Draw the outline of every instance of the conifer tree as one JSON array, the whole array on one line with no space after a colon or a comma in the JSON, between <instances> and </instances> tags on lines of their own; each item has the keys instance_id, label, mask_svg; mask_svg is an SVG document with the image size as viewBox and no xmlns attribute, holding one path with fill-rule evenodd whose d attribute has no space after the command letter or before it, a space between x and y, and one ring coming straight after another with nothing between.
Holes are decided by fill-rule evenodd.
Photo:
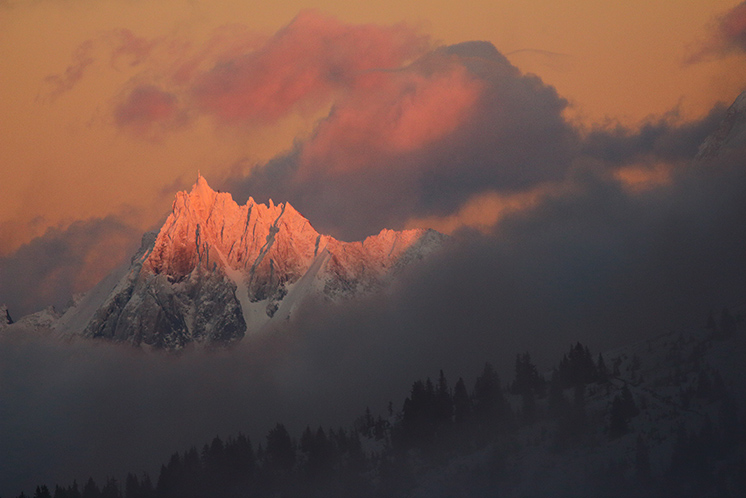
<instances>
[{"instance_id":1,"label":"conifer tree","mask_svg":"<svg viewBox=\"0 0 746 498\"><path fill-rule=\"evenodd\" d=\"M470 419L472 411L472 403L462 377L459 378L454 388L453 402L454 408L454 422L458 425L463 425Z\"/></svg>"},{"instance_id":2,"label":"conifer tree","mask_svg":"<svg viewBox=\"0 0 746 498\"><path fill-rule=\"evenodd\" d=\"M292 470L296 459L294 446L291 437L283 424L278 423L275 428L270 431L267 436L267 446L265 452L265 457L267 465L270 469L282 471L288 471Z\"/></svg>"},{"instance_id":3,"label":"conifer tree","mask_svg":"<svg viewBox=\"0 0 746 498\"><path fill-rule=\"evenodd\" d=\"M626 383L622 390L622 399L625 417L627 421L639 414L639 410L636 404L633 396Z\"/></svg>"},{"instance_id":4,"label":"conifer tree","mask_svg":"<svg viewBox=\"0 0 746 498\"><path fill-rule=\"evenodd\" d=\"M92 477L90 477L83 488L82 493L82 498L100 498L101 496L100 490L95 482Z\"/></svg>"},{"instance_id":5,"label":"conifer tree","mask_svg":"<svg viewBox=\"0 0 746 498\"><path fill-rule=\"evenodd\" d=\"M434 407L435 411L434 416L439 427L440 428L449 426L452 421L454 407L453 406L453 399L449 390L447 380L442 369L440 370L438 382L435 394Z\"/></svg>"},{"instance_id":6,"label":"conifer tree","mask_svg":"<svg viewBox=\"0 0 746 498\"><path fill-rule=\"evenodd\" d=\"M125 498L140 498L141 494L140 489L140 484L137 476L131 473L128 473L125 482Z\"/></svg>"},{"instance_id":7,"label":"conifer tree","mask_svg":"<svg viewBox=\"0 0 746 498\"><path fill-rule=\"evenodd\" d=\"M530 354L527 352L516 356L515 371L515 378L511 388L512 393L518 395L526 394L530 391L537 396L543 396L545 389L545 381L538 373L536 366L531 361Z\"/></svg>"},{"instance_id":8,"label":"conifer tree","mask_svg":"<svg viewBox=\"0 0 746 498\"><path fill-rule=\"evenodd\" d=\"M549 415L555 419L560 418L565 411L568 404L563 391L563 383L558 370L554 368L549 386L548 405Z\"/></svg>"},{"instance_id":9,"label":"conifer tree","mask_svg":"<svg viewBox=\"0 0 746 498\"><path fill-rule=\"evenodd\" d=\"M615 439L625 434L628 429L628 420L626 414L626 410L621 395L616 395L612 402L609 418L609 436L611 439Z\"/></svg>"},{"instance_id":10,"label":"conifer tree","mask_svg":"<svg viewBox=\"0 0 746 498\"><path fill-rule=\"evenodd\" d=\"M608 382L609 372L603 357L601 353L599 353L596 365L597 378L597 382L604 383Z\"/></svg>"},{"instance_id":11,"label":"conifer tree","mask_svg":"<svg viewBox=\"0 0 746 498\"><path fill-rule=\"evenodd\" d=\"M114 478L107 478L105 485L101 488L101 498L119 498L120 494L118 481Z\"/></svg>"},{"instance_id":12,"label":"conifer tree","mask_svg":"<svg viewBox=\"0 0 746 498\"><path fill-rule=\"evenodd\" d=\"M40 485L42 486L37 486L35 492L33 496L33 498L52 498L48 488L46 485Z\"/></svg>"},{"instance_id":13,"label":"conifer tree","mask_svg":"<svg viewBox=\"0 0 746 498\"><path fill-rule=\"evenodd\" d=\"M510 408L504 395L501 388L499 376L490 363L487 361L481 375L476 379L473 394L473 408L474 418L488 438L492 437L499 432L504 431L510 422L511 414Z\"/></svg>"}]
</instances>

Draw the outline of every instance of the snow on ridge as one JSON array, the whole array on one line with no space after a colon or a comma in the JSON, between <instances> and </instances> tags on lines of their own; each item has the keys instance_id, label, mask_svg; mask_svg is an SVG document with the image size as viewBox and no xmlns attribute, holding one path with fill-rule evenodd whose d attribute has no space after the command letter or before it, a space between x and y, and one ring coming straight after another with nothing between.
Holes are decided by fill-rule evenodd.
<instances>
[{"instance_id":1,"label":"snow on ridge","mask_svg":"<svg viewBox=\"0 0 746 498\"><path fill-rule=\"evenodd\" d=\"M158 233L145 234L141 248L129 263L107 277L58 320L55 328L60 335L79 335L178 350L189 343L226 344L266 329L269 323L281 323L289 319L298 305L313 294L328 300L344 299L382 288L400 268L432 251L445 238L436 232L421 229L398 231L386 229L361 241L345 242L318 233L306 218L288 203L257 204L252 197L240 207L229 193L215 192L201 174L190 191L177 192L171 213Z\"/></svg>"}]
</instances>

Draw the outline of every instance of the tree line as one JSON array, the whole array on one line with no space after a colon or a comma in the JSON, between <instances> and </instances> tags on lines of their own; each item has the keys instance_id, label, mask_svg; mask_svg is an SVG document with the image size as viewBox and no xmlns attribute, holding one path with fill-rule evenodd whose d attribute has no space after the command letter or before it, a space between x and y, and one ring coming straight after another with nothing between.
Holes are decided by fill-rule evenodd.
<instances>
[{"instance_id":1,"label":"tree line","mask_svg":"<svg viewBox=\"0 0 746 498\"><path fill-rule=\"evenodd\" d=\"M407 397L396 411L392 402L385 413L374 416L369 408L347 428L306 427L296 438L279 422L256 447L247 435L241 434L222 440L219 436L201 447L174 453L161 467L156 480L146 474L128 474L123 482L108 477L101 487L90 477L81 488L77 482L52 489L39 485L32 498L191 498L277 496L386 496L405 492L416 484L420 467L435 468L461 455L488 451L487 463L469 474L469 484L459 483L477 494L480 489L492 489L511 479L504 461L518 450L511 448L511 432L540 422L546 443L557 452L585 443L590 428L603 424L603 433L609 442L627 435L632 421L644 410L628 384L620 378L619 365L615 360L609 369L602 354L593 356L588 347L577 341L551 370L542 375L527 351L516 356L512 381L504 385L493 364L486 362L470 388L460 376L452 386L442 369L434 381L429 378L414 381ZM656 489L650 467L649 442L640 433L636 444L634 470L637 480L627 489L633 494L636 486L663 491L662 483L671 478L680 484L695 478L697 486L713 489L715 469L722 469L724 459L743 453L743 432L739 409L725 389L718 373L700 369L696 386L683 391L678 402L680 407L697 400L722 403L721 415L715 423L708 421L699 432L678 431L667 475L658 477ZM615 393L604 413L590 416L586 406L589 390ZM719 339L729 323L727 316L722 326L714 320L713 337ZM23 492L17 498L29 498Z\"/></svg>"}]
</instances>

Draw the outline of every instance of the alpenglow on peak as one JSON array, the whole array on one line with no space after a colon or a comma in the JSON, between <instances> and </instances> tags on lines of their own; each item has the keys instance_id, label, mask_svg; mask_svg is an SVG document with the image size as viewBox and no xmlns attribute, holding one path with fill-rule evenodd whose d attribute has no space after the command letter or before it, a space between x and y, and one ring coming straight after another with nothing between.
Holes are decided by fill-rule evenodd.
<instances>
[{"instance_id":1,"label":"alpenglow on peak","mask_svg":"<svg viewBox=\"0 0 746 498\"><path fill-rule=\"evenodd\" d=\"M217 344L230 343L289 319L294 309L311 294L328 300L337 301L382 288L401 268L440 247L445 236L433 230L420 229L400 231L386 230L357 242L343 242L317 232L306 218L288 203L257 203L251 196L244 205L238 205L229 193L215 192L200 174L191 190L177 193L169 216L157 235L145 234L141 247L129 266L109 276L61 318L58 327L64 333L81 333L85 336L177 350L190 343Z\"/></svg>"}]
</instances>

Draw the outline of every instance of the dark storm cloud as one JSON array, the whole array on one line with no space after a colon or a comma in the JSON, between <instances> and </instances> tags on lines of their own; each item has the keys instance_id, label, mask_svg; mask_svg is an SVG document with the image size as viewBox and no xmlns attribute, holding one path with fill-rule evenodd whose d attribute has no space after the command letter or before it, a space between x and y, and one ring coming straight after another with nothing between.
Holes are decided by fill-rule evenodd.
<instances>
[{"instance_id":1,"label":"dark storm cloud","mask_svg":"<svg viewBox=\"0 0 746 498\"><path fill-rule=\"evenodd\" d=\"M746 303L746 199L746 173L738 153L706 164L679 164L670 184L653 192L630 195L609 175L607 167L590 161L574 168L564 184L535 208L506 219L493 235L459 234L442 252L408 270L387 293L339 305L304 306L287 327L262 337L248 337L234 350L211 352L188 351L180 356L151 354L96 342L61 343L42 336L18 332L0 335L0 394L4 402L0 411L5 494L9 483L23 483L26 490L40 482L61 482L142 470L155 471L171 452L243 430L258 444L276 421L286 422L297 436L305 424L346 425L370 404L374 411L384 410L388 399L400 404L412 380L444 370L451 380L463 375L470 383L486 359L494 362L507 383L516 352L529 351L543 369L553 363L572 342L581 340L596 352L683 327L703 327L708 309Z\"/></svg>"},{"instance_id":2,"label":"dark storm cloud","mask_svg":"<svg viewBox=\"0 0 746 498\"><path fill-rule=\"evenodd\" d=\"M591 132L583 141L582 150L583 154L609 163L616 166L621 166L649 160L668 161L680 161L694 158L705 138L715 131L725 116L726 106L720 103L706 115L698 120L679 123L676 114L645 123L637 129L631 129L621 126L611 129L598 129Z\"/></svg>"},{"instance_id":3,"label":"dark storm cloud","mask_svg":"<svg viewBox=\"0 0 746 498\"><path fill-rule=\"evenodd\" d=\"M487 356L501 364L508 373L514 353L527 349L544 361L557 361L556 354L577 339L597 350L626 344L670 330L703 326L708 310L746 304L746 201L741 194L746 186L746 172L736 153L728 159L696 165L679 164L669 185L650 191L631 194L608 173L607 166L589 161L574 168L566 183L532 209L510 216L489 236L472 233L457 235L452 247L415 268L385 303L374 302L365 312L335 310L321 320L317 311L296 323L308 339L339 334L329 343L342 343L359 355L371 350L389 359L380 365L384 368L398 368L412 377L411 369L432 372L441 366L452 372L464 371ZM363 361L353 355L345 361L348 369ZM334 353L329 359L348 356Z\"/></svg>"},{"instance_id":4,"label":"dark storm cloud","mask_svg":"<svg viewBox=\"0 0 746 498\"><path fill-rule=\"evenodd\" d=\"M248 178L235 177L227 182L227 189L243 197L285 199L291 202L321 230L349 239L360 238L386 227L397 228L412 216L450 214L474 194L491 190L512 192L562 178L578 146L575 130L561 117L567 103L537 77L522 74L488 42L470 42L435 50L402 70L371 73L345 98L337 102L328 117L319 123L313 136L290 153L256 169Z\"/></svg>"},{"instance_id":5,"label":"dark storm cloud","mask_svg":"<svg viewBox=\"0 0 746 498\"><path fill-rule=\"evenodd\" d=\"M65 229L51 228L43 235L22 246L13 253L0 258L0 303L6 303L15 318L39 310L42 306L53 305L59 308L64 307L74 293L82 292L93 286L110 271L132 255L142 234L113 216L101 219L94 219L75 222Z\"/></svg>"},{"instance_id":6,"label":"dark storm cloud","mask_svg":"<svg viewBox=\"0 0 746 498\"><path fill-rule=\"evenodd\" d=\"M639 192L629 192L614 177L607 165L595 159L577 160L562 181L533 207L505 218L490 235L458 233L442 252L412 267L386 293L340 304L304 305L287 327L260 337L247 337L235 350L210 352L188 351L178 356L147 353L104 343L85 341L67 343L17 330L0 334L0 469L0 493L13 494L42 482L64 483L132 471L148 470L153 474L172 452L209 441L214 436L247 432L257 445L276 421L285 421L296 436L304 426L348 424L369 405L376 414L392 399L397 410L413 380L444 370L451 382L463 375L470 384L486 359L495 362L505 382L509 382L516 352L529 351L543 369L556 362L569 345L579 339L595 352L630 343L674 329L703 327L709 309L746 304L746 214L744 150L736 148L708 162L678 161L667 184Z\"/></svg>"}]
</instances>

